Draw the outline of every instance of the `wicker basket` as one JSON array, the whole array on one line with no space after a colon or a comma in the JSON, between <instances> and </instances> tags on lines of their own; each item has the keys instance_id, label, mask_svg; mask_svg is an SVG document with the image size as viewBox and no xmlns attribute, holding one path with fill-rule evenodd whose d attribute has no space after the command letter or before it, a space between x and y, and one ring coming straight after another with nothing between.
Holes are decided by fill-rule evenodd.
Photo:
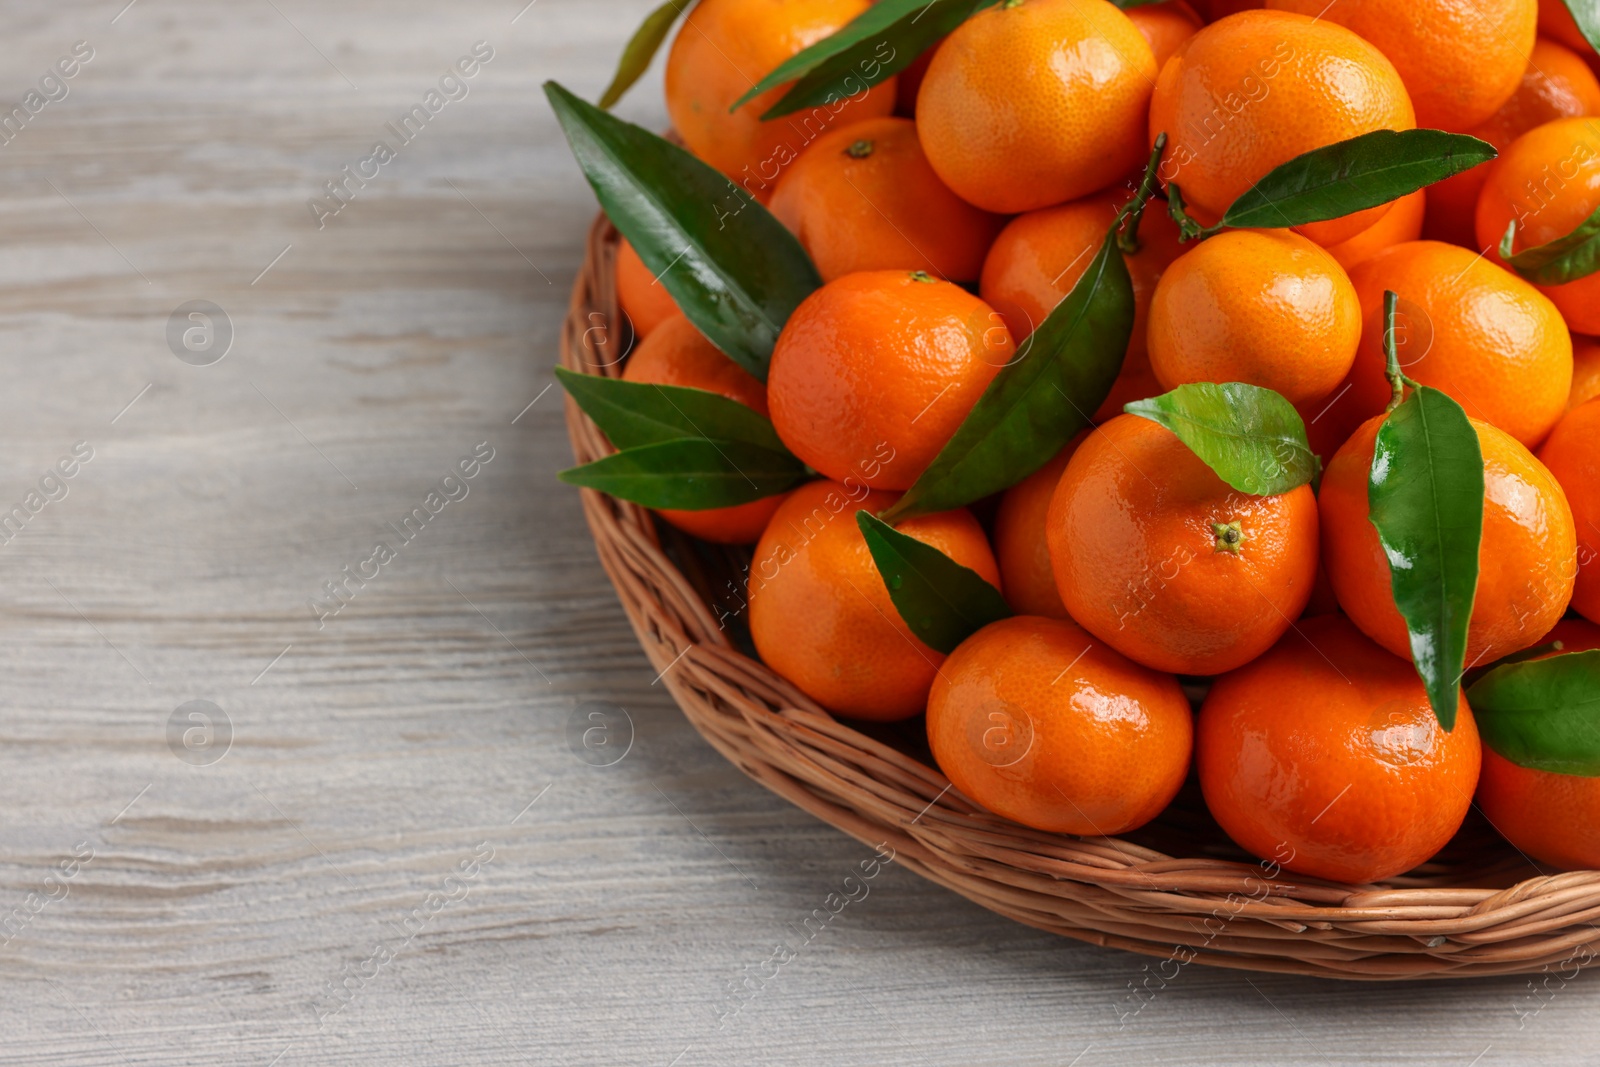
<instances>
[{"instance_id":1,"label":"wicker basket","mask_svg":"<svg viewBox=\"0 0 1600 1067\"><path fill-rule=\"evenodd\" d=\"M1193 962L1232 968L1356 979L1484 976L1583 965L1600 950L1600 871L1544 875L1503 843L1475 814L1451 846L1424 868L1377 886L1351 886L1297 878L1243 854L1211 822L1192 782L1160 820L1129 838L1083 838L1037 832L987 813L955 791L927 757L919 725L867 733L835 719L748 653L737 623L726 626L730 595L749 555L702 545L658 525L639 507L584 489L582 502L600 556L647 655L693 726L725 757L765 787L871 847L886 843L905 866L991 910L1036 928L1165 959L1159 973ZM562 338L562 364L575 371L616 376L630 336L616 304L612 271L618 236L602 215L591 229L585 262L575 285ZM569 399L566 419L577 460L587 463L612 451L596 427Z\"/></svg>"}]
</instances>

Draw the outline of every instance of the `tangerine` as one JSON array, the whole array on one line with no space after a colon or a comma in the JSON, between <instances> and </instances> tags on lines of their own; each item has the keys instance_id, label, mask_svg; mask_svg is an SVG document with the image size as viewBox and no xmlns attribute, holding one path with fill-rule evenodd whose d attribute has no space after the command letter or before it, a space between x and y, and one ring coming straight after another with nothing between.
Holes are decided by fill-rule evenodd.
<instances>
[{"instance_id":1,"label":"tangerine","mask_svg":"<svg viewBox=\"0 0 1600 1067\"><path fill-rule=\"evenodd\" d=\"M1144 825L1166 808L1186 779L1192 747L1192 712L1176 678L1142 667L1101 644L1071 621L1019 616L989 624L954 649L933 683L927 706L928 737L935 760L956 788L989 810L1027 826L1049 832L1111 837Z\"/></svg>"},{"instance_id":2,"label":"tangerine","mask_svg":"<svg viewBox=\"0 0 1600 1067\"><path fill-rule=\"evenodd\" d=\"M1351 367L1361 335L1361 314L1355 288L1335 257L1312 241L1288 230L1231 230L1207 239L1172 264L1163 275L1151 301L1148 344L1151 367L1166 390L1196 382L1243 382L1275 390L1296 405L1324 398L1338 386Z\"/></svg>"},{"instance_id":3,"label":"tangerine","mask_svg":"<svg viewBox=\"0 0 1600 1067\"><path fill-rule=\"evenodd\" d=\"M1452 731L1444 731L1431 709L1427 692L1411 666L1373 644L1340 615L1310 618L1259 659L1216 680L1203 705L1196 726L1196 760L1202 791L1209 810L1229 836L1248 852L1305 875L1364 885L1403 873L1428 860L1453 837L1466 816L1479 774L1482 751L1476 724L1463 696Z\"/></svg>"},{"instance_id":4,"label":"tangerine","mask_svg":"<svg viewBox=\"0 0 1600 1067\"><path fill-rule=\"evenodd\" d=\"M665 70L665 100L673 126L691 152L729 177L763 203L783 169L825 130L842 124L890 114L895 104L895 84L892 78L870 88L852 73L843 83L849 95L766 122L760 117L783 97L790 85L778 86L733 111L732 105L771 71L803 49L831 35L868 10L871 0L702 0L691 9L668 54Z\"/></svg>"},{"instance_id":5,"label":"tangerine","mask_svg":"<svg viewBox=\"0 0 1600 1067\"><path fill-rule=\"evenodd\" d=\"M1488 173L1478 201L1475 222L1478 244L1500 263L1499 244L1515 218L1514 252L1536 247L1570 234L1600 206L1600 133L1591 119L1582 117L1553 120L1522 134L1488 166ZM1591 274L1563 284L1538 286L1560 311L1572 331L1600 335L1600 274Z\"/></svg>"},{"instance_id":6,"label":"tangerine","mask_svg":"<svg viewBox=\"0 0 1600 1067\"><path fill-rule=\"evenodd\" d=\"M1554 867L1577 870L1600 868L1600 778L1552 772L1520 766L1485 746L1477 797L1480 809L1493 827L1526 857ZM1549 636L1562 642L1566 653L1600 649L1600 627L1577 620L1562 620Z\"/></svg>"},{"instance_id":7,"label":"tangerine","mask_svg":"<svg viewBox=\"0 0 1600 1067\"><path fill-rule=\"evenodd\" d=\"M999 369L1013 358L1014 346L1002 320L986 303L953 284L920 272L878 271L847 275L827 283L801 303L781 330L769 367L768 392L774 425L786 445L807 464L836 481L857 478L876 489L908 489L949 440Z\"/></svg>"},{"instance_id":8,"label":"tangerine","mask_svg":"<svg viewBox=\"0 0 1600 1067\"><path fill-rule=\"evenodd\" d=\"M1294 13L1249 10L1216 21L1191 37L1163 67L1151 102L1148 146L1164 131L1170 140L1160 174L1165 183L1177 183L1197 220L1214 223L1236 199L1277 166L1308 151L1379 129L1407 130L1417 125L1410 99L1392 63L1375 47L1343 26ZM1301 226L1298 231L1323 246L1341 243L1377 222L1389 210L1387 204L1337 219Z\"/></svg>"},{"instance_id":9,"label":"tangerine","mask_svg":"<svg viewBox=\"0 0 1600 1067\"><path fill-rule=\"evenodd\" d=\"M1179 674L1210 675L1236 668L1266 651L1307 607L1317 572L1317 505L1309 484L1270 498L1233 491L1169 429L1129 413L1098 427L1077 447L1058 484L1047 518L1048 550L1062 601L1072 618L1124 655L1153 668Z\"/></svg>"},{"instance_id":10,"label":"tangerine","mask_svg":"<svg viewBox=\"0 0 1600 1067\"><path fill-rule=\"evenodd\" d=\"M1576 576L1570 606L1592 622L1600 622L1600 400L1591 400L1573 409L1563 418L1539 452L1539 458L1564 491L1577 530Z\"/></svg>"},{"instance_id":11,"label":"tangerine","mask_svg":"<svg viewBox=\"0 0 1600 1067\"><path fill-rule=\"evenodd\" d=\"M1489 119L1515 92L1534 46L1538 16L1537 0L1410 0L1399 7L1389 0L1267 0L1269 8L1320 17L1346 27L1372 43L1392 61L1412 99L1418 126L1465 132Z\"/></svg>"},{"instance_id":12,"label":"tangerine","mask_svg":"<svg viewBox=\"0 0 1600 1067\"><path fill-rule=\"evenodd\" d=\"M1502 152L1522 134L1546 122L1560 118L1600 114L1600 82L1581 57L1568 48L1540 36L1536 41L1517 90L1487 121L1467 132ZM1475 227L1476 204L1489 174L1489 166L1479 165L1428 188L1427 236L1477 249Z\"/></svg>"},{"instance_id":13,"label":"tangerine","mask_svg":"<svg viewBox=\"0 0 1600 1067\"><path fill-rule=\"evenodd\" d=\"M1107 0L1006 0L972 16L948 36L931 61L916 102L918 131L930 163L947 185L967 200L989 211L1012 214L1083 197L1120 179L1142 162L1149 150L1140 136L1157 70L1149 43L1125 14Z\"/></svg>"},{"instance_id":14,"label":"tangerine","mask_svg":"<svg viewBox=\"0 0 1600 1067\"><path fill-rule=\"evenodd\" d=\"M979 287L980 295L1001 315L1016 342L1022 343L1081 279L1130 193L1123 189L1093 195L1073 202L1019 215L1001 231L985 261ZM1139 251L1123 255L1134 291L1135 317L1122 368L1106 400L1092 416L1097 423L1120 414L1127 403L1157 395L1161 390L1150 364L1146 345L1150 300L1163 273L1184 251L1176 223L1156 205L1145 212L1138 233Z\"/></svg>"},{"instance_id":15,"label":"tangerine","mask_svg":"<svg viewBox=\"0 0 1600 1067\"><path fill-rule=\"evenodd\" d=\"M859 481L847 484L822 480L796 488L778 509L758 545L751 565L748 595L752 641L765 663L811 698L839 715L876 721L896 721L921 713L944 657L913 635L896 610L854 516L857 511L881 512L896 500L893 494L867 490ZM969 512L963 509L903 520L897 530L935 548L998 586L999 574L981 528Z\"/></svg>"},{"instance_id":16,"label":"tangerine","mask_svg":"<svg viewBox=\"0 0 1600 1067\"><path fill-rule=\"evenodd\" d=\"M768 411L765 389L760 382L710 343L686 317L677 312L659 324L632 352L624 365L622 379L633 382L687 387L713 392L744 405L765 416ZM661 518L680 530L710 542L747 545L758 539L784 498L781 494L738 505L694 511L670 509L656 511Z\"/></svg>"},{"instance_id":17,"label":"tangerine","mask_svg":"<svg viewBox=\"0 0 1600 1067\"><path fill-rule=\"evenodd\" d=\"M1593 338L1574 336L1574 372L1572 389L1568 401L1568 411L1596 397L1600 397L1600 342Z\"/></svg>"},{"instance_id":18,"label":"tangerine","mask_svg":"<svg viewBox=\"0 0 1600 1067\"><path fill-rule=\"evenodd\" d=\"M1397 353L1407 377L1450 394L1471 416L1501 428L1529 447L1537 447L1564 412L1572 381L1572 342L1559 310L1531 284L1464 248L1435 241L1416 241L1393 246L1358 265L1351 273L1365 323L1351 375L1350 404L1365 418L1384 411L1392 395L1384 352L1384 292L1392 290L1401 297L1396 336Z\"/></svg>"},{"instance_id":19,"label":"tangerine","mask_svg":"<svg viewBox=\"0 0 1600 1067\"><path fill-rule=\"evenodd\" d=\"M1485 664L1537 643L1561 617L1572 595L1576 542L1572 514L1560 485L1548 469L1511 435L1473 418L1484 460L1485 493L1477 589L1468 632L1466 666ZM1324 562L1341 607L1357 627L1391 653L1410 660L1411 644L1406 623L1395 604L1389 560L1369 516L1369 481L1376 438L1383 416L1368 420L1335 455L1323 475L1320 502Z\"/></svg>"},{"instance_id":20,"label":"tangerine","mask_svg":"<svg viewBox=\"0 0 1600 1067\"><path fill-rule=\"evenodd\" d=\"M822 134L785 172L773 194L769 209L799 238L826 282L849 273L873 270L922 270L957 282L978 280L986 254L1005 221L965 202L940 181L924 155L912 120L891 117L854 123Z\"/></svg>"},{"instance_id":21,"label":"tangerine","mask_svg":"<svg viewBox=\"0 0 1600 1067\"><path fill-rule=\"evenodd\" d=\"M1538 32L1556 40L1582 55L1595 55L1594 50L1578 27L1564 0L1538 0Z\"/></svg>"}]
</instances>

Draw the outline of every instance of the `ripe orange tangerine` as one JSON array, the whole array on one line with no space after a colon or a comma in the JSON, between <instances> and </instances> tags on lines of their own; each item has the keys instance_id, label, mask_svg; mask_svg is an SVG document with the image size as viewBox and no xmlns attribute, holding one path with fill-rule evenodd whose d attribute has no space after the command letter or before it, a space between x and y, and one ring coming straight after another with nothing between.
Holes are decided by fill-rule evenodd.
<instances>
[{"instance_id":1,"label":"ripe orange tangerine","mask_svg":"<svg viewBox=\"0 0 1600 1067\"><path fill-rule=\"evenodd\" d=\"M963 198L989 211L1011 214L1079 198L1119 180L1143 161L1149 150L1140 136L1157 72L1151 46L1125 14L1107 0L1008 0L972 15L946 38L928 67L916 104L918 131L929 160L944 181Z\"/></svg>"},{"instance_id":2,"label":"ripe orange tangerine","mask_svg":"<svg viewBox=\"0 0 1600 1067\"><path fill-rule=\"evenodd\" d=\"M928 737L936 761L958 790L987 809L1030 827L1050 832L1110 837L1148 823L1170 803L1186 779L1192 746L1192 712L1176 679L1134 663L1103 645L1071 621L1020 616L987 625L956 648L934 681L927 708Z\"/></svg>"},{"instance_id":3,"label":"ripe orange tangerine","mask_svg":"<svg viewBox=\"0 0 1600 1067\"><path fill-rule=\"evenodd\" d=\"M637 338L645 338L662 322L681 313L665 287L658 281L626 239L619 242L615 264L615 282L619 303L631 323Z\"/></svg>"},{"instance_id":4,"label":"ripe orange tangerine","mask_svg":"<svg viewBox=\"0 0 1600 1067\"><path fill-rule=\"evenodd\" d=\"M1361 336L1360 302L1347 274L1332 255L1308 239L1288 230L1230 230L1205 240L1175 261L1164 273L1151 301L1148 344L1151 366L1165 390L1192 383L1238 381L1276 390L1293 404L1309 403L1331 394L1351 368Z\"/></svg>"},{"instance_id":5,"label":"ripe orange tangerine","mask_svg":"<svg viewBox=\"0 0 1600 1067\"><path fill-rule=\"evenodd\" d=\"M1569 235L1600 206L1600 129L1587 117L1554 120L1520 135L1491 165L1477 204L1476 232L1480 248L1488 249L1488 257L1500 263L1499 244L1514 218L1517 226L1513 252L1520 252ZM1593 274L1563 284L1538 286L1555 305L1575 333L1600 334L1600 274Z\"/></svg>"},{"instance_id":6,"label":"ripe orange tangerine","mask_svg":"<svg viewBox=\"0 0 1600 1067\"><path fill-rule=\"evenodd\" d=\"M1600 395L1600 342L1592 338L1574 336L1574 369L1573 384L1568 403L1568 411Z\"/></svg>"},{"instance_id":7,"label":"ripe orange tangerine","mask_svg":"<svg viewBox=\"0 0 1600 1067\"><path fill-rule=\"evenodd\" d=\"M1096 428L1077 448L1059 482L1046 520L1049 554L1062 602L1073 619L1124 655L1153 668L1179 674L1210 675L1234 669L1266 651L1305 609L1313 588L1317 566L1317 505L1309 484L1272 498L1234 492L1169 429L1129 413Z\"/></svg>"},{"instance_id":8,"label":"ripe orange tangerine","mask_svg":"<svg viewBox=\"0 0 1600 1067\"><path fill-rule=\"evenodd\" d=\"M829 36L869 9L871 0L701 0L690 11L669 52L665 70L665 99L673 127L693 154L722 172L764 203L782 171L823 131L838 125L891 113L896 99L893 77L869 89L863 83L843 98L765 122L759 117L782 98L790 86L779 86L731 112L731 106L777 66L805 48Z\"/></svg>"},{"instance_id":9,"label":"ripe orange tangerine","mask_svg":"<svg viewBox=\"0 0 1600 1067\"><path fill-rule=\"evenodd\" d=\"M1069 616L1060 598L1052 568L1046 535L1048 513L1055 490L1072 455L1086 435L1087 431L1077 436L1046 465L1005 492L994 516L992 541L1009 603L1021 614L1063 619Z\"/></svg>"},{"instance_id":10,"label":"ripe orange tangerine","mask_svg":"<svg viewBox=\"0 0 1600 1067\"><path fill-rule=\"evenodd\" d=\"M1446 732L1435 718L1425 689L1411 665L1376 646L1340 615L1307 619L1261 658L1216 680L1203 705L1196 728L1196 762L1207 807L1228 835L1245 850L1296 872L1344 883L1367 884L1404 873L1429 859L1452 838L1465 818L1479 774L1482 751L1476 724L1463 696L1453 730Z\"/></svg>"},{"instance_id":11,"label":"ripe orange tangerine","mask_svg":"<svg viewBox=\"0 0 1600 1067\"><path fill-rule=\"evenodd\" d=\"M895 495L867 490L858 482L847 484L823 480L795 489L778 509L758 545L750 569L748 597L752 640L765 663L817 702L839 715L876 721L896 721L923 711L929 690L945 657L915 637L899 616L857 524L856 511L881 512L895 502ZM999 576L991 551L976 520L963 509L901 521L897 530L934 547L998 587Z\"/></svg>"},{"instance_id":12,"label":"ripe orange tangerine","mask_svg":"<svg viewBox=\"0 0 1600 1067\"><path fill-rule=\"evenodd\" d=\"M1203 27L1203 21L1190 5L1182 0L1164 0L1164 2L1150 3L1128 9L1126 13L1148 42L1154 55L1158 69L1191 37Z\"/></svg>"},{"instance_id":13,"label":"ripe orange tangerine","mask_svg":"<svg viewBox=\"0 0 1600 1067\"><path fill-rule=\"evenodd\" d=\"M834 129L818 138L785 172L772 197L769 209L800 239L826 282L850 273L875 270L922 270L960 283L977 280L990 246L1006 220L968 204L941 182L926 159L911 120L891 117L869 120Z\"/></svg>"},{"instance_id":14,"label":"ripe orange tangerine","mask_svg":"<svg viewBox=\"0 0 1600 1067\"><path fill-rule=\"evenodd\" d=\"M1394 202L1389 211L1372 226L1343 242L1329 246L1327 250L1348 272L1358 264L1394 245L1418 239L1423 231L1431 189L1417 191Z\"/></svg>"},{"instance_id":15,"label":"ripe orange tangerine","mask_svg":"<svg viewBox=\"0 0 1600 1067\"><path fill-rule=\"evenodd\" d=\"M875 489L908 489L945 445L998 371L1014 357L1014 346L1002 320L986 303L955 285L920 272L880 271L847 275L828 283L803 301L782 329L769 366L768 391L774 425L786 445L811 467L836 480L859 479Z\"/></svg>"},{"instance_id":16,"label":"ripe orange tangerine","mask_svg":"<svg viewBox=\"0 0 1600 1067\"><path fill-rule=\"evenodd\" d=\"M1560 485L1550 471L1513 437L1484 422L1472 420L1484 456L1485 496L1478 585L1468 634L1466 661L1469 669L1536 644L1560 619L1571 600L1577 547L1572 514ZM1389 652L1410 660L1410 640L1405 622L1394 601L1390 564L1369 516L1369 481L1376 436L1383 420L1377 416L1364 424L1336 454L1324 473L1319 500L1325 566L1342 608L1356 626Z\"/></svg>"},{"instance_id":17,"label":"ripe orange tangerine","mask_svg":"<svg viewBox=\"0 0 1600 1067\"><path fill-rule=\"evenodd\" d=\"M1492 826L1525 856L1550 866L1572 870L1600 868L1600 778L1557 773L1519 766L1485 746L1477 797L1480 808ZM1562 641L1566 653L1600 649L1600 626L1576 620L1562 620L1548 638Z\"/></svg>"},{"instance_id":18,"label":"ripe orange tangerine","mask_svg":"<svg viewBox=\"0 0 1600 1067\"><path fill-rule=\"evenodd\" d=\"M1165 131L1170 141L1160 174L1164 182L1178 184L1196 219L1209 224L1273 168L1308 151L1378 129L1407 130L1417 125L1411 101L1392 63L1372 44L1334 22L1278 11L1247 11L1216 21L1191 37L1163 67L1151 102L1147 146ZM1325 246L1340 243L1372 225L1389 210L1383 205L1344 217L1300 227L1299 232Z\"/></svg>"}]
</instances>

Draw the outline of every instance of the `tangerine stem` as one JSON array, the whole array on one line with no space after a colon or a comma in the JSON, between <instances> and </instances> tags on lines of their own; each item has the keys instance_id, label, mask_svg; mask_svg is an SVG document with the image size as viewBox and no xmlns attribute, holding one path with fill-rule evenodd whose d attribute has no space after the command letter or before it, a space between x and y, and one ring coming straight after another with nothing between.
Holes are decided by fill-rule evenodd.
<instances>
[{"instance_id":1,"label":"tangerine stem","mask_svg":"<svg viewBox=\"0 0 1600 1067\"><path fill-rule=\"evenodd\" d=\"M1157 174L1168 138L1164 131L1156 139L1144 173L1132 199L1119 213L1116 224L1121 227L1118 237L1118 247L1124 253L1130 255L1139 252L1138 230L1149 199L1154 195L1157 183Z\"/></svg>"},{"instance_id":2,"label":"tangerine stem","mask_svg":"<svg viewBox=\"0 0 1600 1067\"><path fill-rule=\"evenodd\" d=\"M1395 322L1398 305L1398 293L1387 289L1384 294L1383 330L1382 343L1386 361L1386 375L1391 385L1392 395L1391 401L1386 410L1391 412L1403 402L1406 380L1401 370L1398 357L1395 333Z\"/></svg>"},{"instance_id":3,"label":"tangerine stem","mask_svg":"<svg viewBox=\"0 0 1600 1067\"><path fill-rule=\"evenodd\" d=\"M1168 183L1168 195L1169 215L1180 228L1180 241L1184 242L1206 238L1214 235L1223 229L1221 224L1209 228L1203 227L1188 215L1180 187L1175 183Z\"/></svg>"}]
</instances>

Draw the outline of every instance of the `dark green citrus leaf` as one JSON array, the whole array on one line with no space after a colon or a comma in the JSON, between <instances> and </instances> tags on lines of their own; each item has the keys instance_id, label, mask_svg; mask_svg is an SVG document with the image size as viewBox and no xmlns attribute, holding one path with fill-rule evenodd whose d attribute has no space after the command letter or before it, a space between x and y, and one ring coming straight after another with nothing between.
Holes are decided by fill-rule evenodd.
<instances>
[{"instance_id":1,"label":"dark green citrus leaf","mask_svg":"<svg viewBox=\"0 0 1600 1067\"><path fill-rule=\"evenodd\" d=\"M703 510L743 504L782 493L808 479L804 465L790 454L755 447L743 442L697 438L683 438L626 449L596 461L561 472L559 478L566 483L593 489L654 509Z\"/></svg>"},{"instance_id":2,"label":"dark green citrus leaf","mask_svg":"<svg viewBox=\"0 0 1600 1067\"><path fill-rule=\"evenodd\" d=\"M1429 129L1400 131L1378 130L1307 152L1273 169L1230 206L1220 222L1231 227L1289 227L1336 218L1387 203L1497 157L1494 147L1474 137Z\"/></svg>"},{"instance_id":3,"label":"dark green citrus leaf","mask_svg":"<svg viewBox=\"0 0 1600 1067\"><path fill-rule=\"evenodd\" d=\"M734 441L778 452L787 452L769 420L741 403L702 389L630 382L556 368L557 378L585 413L589 415L618 450L686 438L703 438Z\"/></svg>"},{"instance_id":4,"label":"dark green citrus leaf","mask_svg":"<svg viewBox=\"0 0 1600 1067\"><path fill-rule=\"evenodd\" d=\"M1523 278L1538 285L1559 285L1591 275L1600 269L1600 207L1568 234L1541 245L1512 254L1515 244L1515 220L1510 224L1498 250L1507 265Z\"/></svg>"},{"instance_id":5,"label":"dark green citrus leaf","mask_svg":"<svg viewBox=\"0 0 1600 1067\"><path fill-rule=\"evenodd\" d=\"M1571 775L1600 776L1600 651L1591 650L1498 667L1469 688L1467 697L1484 743L1504 758L1525 767Z\"/></svg>"},{"instance_id":6,"label":"dark green citrus leaf","mask_svg":"<svg viewBox=\"0 0 1600 1067\"><path fill-rule=\"evenodd\" d=\"M920 54L978 10L991 6L998 0L881 0L834 34L806 48L772 70L733 105L734 110L782 84L797 82L781 100L761 117L768 119L827 102L831 93L835 101L852 96L908 67Z\"/></svg>"},{"instance_id":7,"label":"dark green citrus leaf","mask_svg":"<svg viewBox=\"0 0 1600 1067\"><path fill-rule=\"evenodd\" d=\"M770 120L808 108L830 106L861 93L910 66L920 55L978 11L993 6L998 0L881 0L841 31L815 46L825 52L761 118Z\"/></svg>"},{"instance_id":8,"label":"dark green citrus leaf","mask_svg":"<svg viewBox=\"0 0 1600 1067\"><path fill-rule=\"evenodd\" d=\"M1184 385L1162 396L1125 405L1126 412L1152 420L1172 431L1224 481L1241 492L1263 496L1278 495L1311 482L1318 472L1318 461L1308 442L1303 421L1294 407L1276 391L1242 383Z\"/></svg>"},{"instance_id":9,"label":"dark green citrus leaf","mask_svg":"<svg viewBox=\"0 0 1600 1067\"><path fill-rule=\"evenodd\" d=\"M946 510L965 505L1017 483L1050 460L1079 431L1091 425L1091 417L1106 398L1120 370L1133 327L1134 293L1113 226L1082 277L989 385L960 427L916 482L884 516L891 519Z\"/></svg>"},{"instance_id":10,"label":"dark green citrus leaf","mask_svg":"<svg viewBox=\"0 0 1600 1067\"><path fill-rule=\"evenodd\" d=\"M625 46L612 81L598 101L598 106L603 109L611 108L645 72L676 21L693 0L668 0L648 15Z\"/></svg>"},{"instance_id":11,"label":"dark green citrus leaf","mask_svg":"<svg viewBox=\"0 0 1600 1067\"><path fill-rule=\"evenodd\" d=\"M955 562L937 549L900 532L865 511L859 511L856 519L895 607L911 631L929 647L947 654L979 628L1014 614L999 591L977 573Z\"/></svg>"},{"instance_id":12,"label":"dark green citrus leaf","mask_svg":"<svg viewBox=\"0 0 1600 1067\"><path fill-rule=\"evenodd\" d=\"M607 215L673 297L680 309L717 347L762 381L779 331L793 309L821 283L813 264L791 232L739 187L688 152L635 125L616 118L582 100L554 82L546 82L546 92L576 156Z\"/></svg>"},{"instance_id":13,"label":"dark green citrus leaf","mask_svg":"<svg viewBox=\"0 0 1600 1067\"><path fill-rule=\"evenodd\" d=\"M1378 432L1369 481L1369 514L1390 563L1392 589L1397 607L1407 623L1414 662L1440 723L1448 730L1454 725L1464 667L1468 626L1477 587L1484 498L1484 469L1479 439L1460 405L1443 393L1424 385L1391 412Z\"/></svg>"},{"instance_id":14,"label":"dark green citrus leaf","mask_svg":"<svg viewBox=\"0 0 1600 1067\"><path fill-rule=\"evenodd\" d=\"M1600 52L1600 4L1593 0L1563 0L1576 25L1591 47Z\"/></svg>"}]
</instances>

